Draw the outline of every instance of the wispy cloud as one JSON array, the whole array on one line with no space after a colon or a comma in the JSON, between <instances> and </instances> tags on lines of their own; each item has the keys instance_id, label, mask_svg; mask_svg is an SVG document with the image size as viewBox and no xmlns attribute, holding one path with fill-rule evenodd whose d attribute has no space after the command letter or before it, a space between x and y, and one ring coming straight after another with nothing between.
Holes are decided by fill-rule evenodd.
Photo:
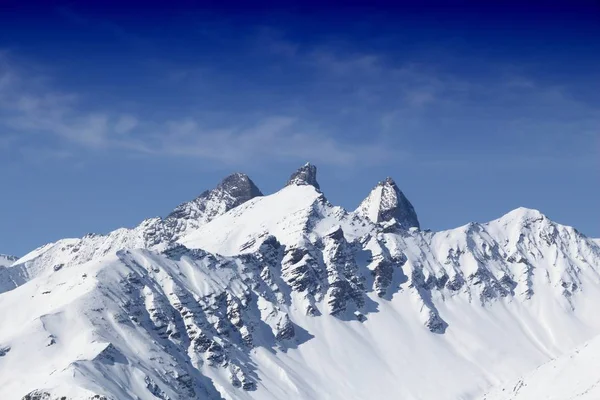
<instances>
[{"instance_id":1,"label":"wispy cloud","mask_svg":"<svg viewBox=\"0 0 600 400\"><path fill-rule=\"evenodd\" d=\"M335 138L309 122L296 117L274 115L261 117L250 123L219 126L204 124L193 116L166 121L144 120L134 115L120 113L116 111L85 111L80 103L81 95L56 91L49 86L27 85L28 80L5 55L0 64L0 123L5 139L2 147L17 147L21 153L31 156L41 152L37 140L53 138L55 149L44 151L48 155L59 155L53 158L66 158L74 146L93 151L124 151L142 155L192 157L228 165L242 165L250 162L266 164L272 162L291 160L309 160L323 164L344 165L378 163L383 161L388 151L382 143L347 143L341 138Z\"/></svg>"},{"instance_id":2,"label":"wispy cloud","mask_svg":"<svg viewBox=\"0 0 600 400\"><path fill-rule=\"evenodd\" d=\"M261 160L273 160L282 161L290 159L309 160L323 164L350 165L357 163L381 163L389 153L384 145L379 143L367 144L343 143L314 128L307 131L302 128L302 122L295 118L285 117L268 117L254 125L246 127L236 127L213 130L204 130L196 120L175 121L167 124L166 134L160 135L158 148L167 154L174 155L193 156L228 164L238 164L250 162L261 162Z\"/></svg>"},{"instance_id":3,"label":"wispy cloud","mask_svg":"<svg viewBox=\"0 0 600 400\"><path fill-rule=\"evenodd\" d=\"M288 160L310 161L335 165L372 165L398 159L398 149L402 149L402 160L423 151L422 146L436 143L426 138L442 137L445 132L476 137L488 134L516 144L510 151L525 154L536 140L527 139L527 146L518 147L519 138L527 135L544 140L535 150L548 149L542 156L544 160L566 148L586 153L598 146L586 146L583 142L599 135L600 110L575 98L563 87L541 82L516 68L489 66L484 78L449 72L439 65L393 60L384 54L343 50L333 45L301 46L286 39L281 33L264 28L257 36L257 47L277 57L283 69L287 66L306 78L302 86L295 86L286 93L288 82L280 86L247 85L248 89L230 95L251 111L239 119L235 109L219 109L219 113L228 115L227 122L203 117L203 110L159 118L150 110L145 114L125 113L107 106L96 110L81 106L88 94L59 91L48 79L40 80L13 63L8 55L0 55L0 124L3 136L13 138L2 146L36 147L35 137L53 137L56 148L64 152L76 147L94 151L119 151L157 157L190 157L225 165L264 164ZM208 65L186 65L172 70L168 84L174 86L191 85L194 77L202 76L204 92L216 89L208 83L221 71L213 71ZM242 78L219 75L213 81L229 83ZM566 143L564 136L583 138ZM294 104L286 109L278 105L285 102ZM263 99L253 104L254 97ZM74 23L90 23L74 19Z\"/></svg>"}]
</instances>

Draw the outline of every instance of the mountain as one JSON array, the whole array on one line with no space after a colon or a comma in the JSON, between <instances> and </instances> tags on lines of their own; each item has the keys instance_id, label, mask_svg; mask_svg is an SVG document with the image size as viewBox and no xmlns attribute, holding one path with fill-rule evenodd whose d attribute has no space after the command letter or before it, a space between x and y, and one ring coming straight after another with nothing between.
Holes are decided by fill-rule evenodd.
<instances>
[{"instance_id":1,"label":"mountain","mask_svg":"<svg viewBox=\"0 0 600 400\"><path fill-rule=\"evenodd\" d=\"M393 179L389 177L384 181L379 182L366 199L360 204L355 213L368 219L375 223L384 222L391 222L396 223L405 228L416 227L420 227L417 215L412 205L402 192L397 186Z\"/></svg>"},{"instance_id":2,"label":"mountain","mask_svg":"<svg viewBox=\"0 0 600 400\"><path fill-rule=\"evenodd\" d=\"M309 185L314 187L315 189L320 190L320 187L317 181L316 177L317 171L316 166L306 163L306 164L293 173L288 181L286 186L295 185Z\"/></svg>"},{"instance_id":3,"label":"mountain","mask_svg":"<svg viewBox=\"0 0 600 400\"><path fill-rule=\"evenodd\" d=\"M25 255L16 262L17 267L0 273L0 293L18 286L39 275L49 268L58 270L66 266L83 263L123 249L152 248L174 242L180 237L198 228L202 225L253 198L262 194L252 180L246 174L236 173L227 177L215 188L204 192L194 200L181 204L165 218L155 218L147 219L133 229L122 228L105 235L89 234L79 239L65 239L45 245Z\"/></svg>"},{"instance_id":4,"label":"mountain","mask_svg":"<svg viewBox=\"0 0 600 400\"><path fill-rule=\"evenodd\" d=\"M595 400L600 398L600 378L597 373L600 369L600 336L587 342L573 351L559 357L537 368L510 384L493 390L484 396L482 400L517 400L540 399L564 399Z\"/></svg>"},{"instance_id":5,"label":"mountain","mask_svg":"<svg viewBox=\"0 0 600 400\"><path fill-rule=\"evenodd\" d=\"M343 399L388 398L415 399L478 399L491 388L513 380L600 334L596 306L600 301L600 246L571 227L557 224L538 211L520 207L489 223L471 223L452 230L435 232L420 230L415 210L391 178L381 181L353 213L328 202L317 182L317 168L307 163L292 175L282 190L264 197L254 188L224 205L219 202L233 192L230 188L211 199L211 217L206 212L175 214L185 228L168 235L149 235L153 240L121 243L103 235L99 242L83 238L42 247L8 267L5 276L24 277L0 294L0 398L5 399L174 399ZM84 246L73 252L69 244Z\"/></svg>"}]
</instances>

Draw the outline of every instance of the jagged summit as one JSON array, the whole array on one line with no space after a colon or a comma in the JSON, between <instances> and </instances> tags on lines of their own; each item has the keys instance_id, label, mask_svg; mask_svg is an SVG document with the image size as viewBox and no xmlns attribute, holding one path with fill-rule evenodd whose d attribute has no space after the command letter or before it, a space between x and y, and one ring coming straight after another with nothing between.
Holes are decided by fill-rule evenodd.
<instances>
[{"instance_id":1,"label":"jagged summit","mask_svg":"<svg viewBox=\"0 0 600 400\"><path fill-rule=\"evenodd\" d=\"M286 185L286 186L295 185L309 185L314 187L318 190L321 190L316 178L317 176L317 168L313 165L308 162L292 174Z\"/></svg>"},{"instance_id":2,"label":"jagged summit","mask_svg":"<svg viewBox=\"0 0 600 400\"><path fill-rule=\"evenodd\" d=\"M420 227L417 215L412 205L399 188L391 177L387 177L384 181L378 183L364 201L360 204L355 213L363 216L375 223L384 222L388 222L393 219L405 229L413 227Z\"/></svg>"},{"instance_id":3,"label":"jagged summit","mask_svg":"<svg viewBox=\"0 0 600 400\"><path fill-rule=\"evenodd\" d=\"M246 201L254 197L261 196L263 195L260 190L250 178L249 176L243 173L234 173L225 178L216 188L226 191L242 201Z\"/></svg>"},{"instance_id":4,"label":"jagged summit","mask_svg":"<svg viewBox=\"0 0 600 400\"><path fill-rule=\"evenodd\" d=\"M227 210L235 207L255 197L263 195L261 191L247 175L242 173L235 173L228 176L218 185L214 189L205 191L192 201L184 203L177 207L167 218L193 218L195 213L207 210L208 203L216 201L221 202L220 206L223 206Z\"/></svg>"}]
</instances>

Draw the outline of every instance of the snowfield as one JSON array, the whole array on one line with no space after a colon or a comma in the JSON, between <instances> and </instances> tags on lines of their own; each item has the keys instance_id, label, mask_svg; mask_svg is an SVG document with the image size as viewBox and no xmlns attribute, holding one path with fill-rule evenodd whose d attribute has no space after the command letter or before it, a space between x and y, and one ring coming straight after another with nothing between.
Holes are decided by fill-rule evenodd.
<instances>
[{"instance_id":1,"label":"snowfield","mask_svg":"<svg viewBox=\"0 0 600 400\"><path fill-rule=\"evenodd\" d=\"M308 163L293 174L285 188L265 197L247 176L235 173L216 188L181 206L167 218L144 221L139 227L48 244L0 268L0 399L160 399L356 399L379 398L410 399L597 399L600 322L596 312L600 299L600 246L572 228L555 223L536 210L520 208L486 224L473 223L443 232L420 231L416 211L391 178L380 182L353 213L329 203L316 182L316 168Z\"/></svg>"},{"instance_id":2,"label":"snowfield","mask_svg":"<svg viewBox=\"0 0 600 400\"><path fill-rule=\"evenodd\" d=\"M524 400L528 399L595 400L600 398L600 377L598 371L600 371L600 336L593 339L571 352L549 362L528 373L513 383L495 389L483 397L483 400Z\"/></svg>"}]
</instances>

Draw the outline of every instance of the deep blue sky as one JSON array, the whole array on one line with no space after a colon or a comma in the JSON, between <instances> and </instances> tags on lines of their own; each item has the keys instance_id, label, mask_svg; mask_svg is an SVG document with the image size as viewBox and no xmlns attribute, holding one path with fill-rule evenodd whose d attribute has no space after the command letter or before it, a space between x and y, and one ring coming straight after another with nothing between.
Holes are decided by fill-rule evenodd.
<instances>
[{"instance_id":1,"label":"deep blue sky","mask_svg":"<svg viewBox=\"0 0 600 400\"><path fill-rule=\"evenodd\" d=\"M590 236L600 237L600 7L595 3L550 3L524 6L507 2L394 2L340 7L322 2L320 7L304 2L273 8L268 3L252 2L254 6L186 1L170 4L74 1L62 3L1 2L0 11L0 253L22 254L49 241L133 225L147 217L166 214L179 203L192 198L233 171L247 172L266 194L278 190L295 168L310 160L319 167L320 185L330 201L352 210L378 181L392 175L415 206L423 227L437 230L495 218L518 206L536 208L561 223L572 225Z\"/></svg>"}]
</instances>

